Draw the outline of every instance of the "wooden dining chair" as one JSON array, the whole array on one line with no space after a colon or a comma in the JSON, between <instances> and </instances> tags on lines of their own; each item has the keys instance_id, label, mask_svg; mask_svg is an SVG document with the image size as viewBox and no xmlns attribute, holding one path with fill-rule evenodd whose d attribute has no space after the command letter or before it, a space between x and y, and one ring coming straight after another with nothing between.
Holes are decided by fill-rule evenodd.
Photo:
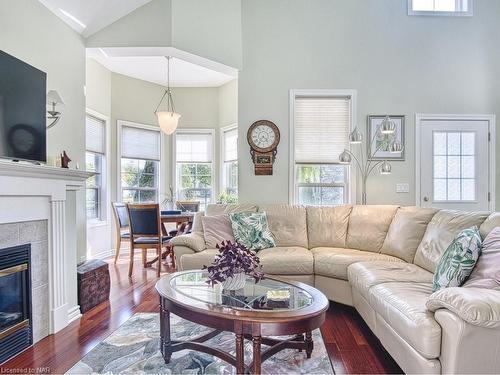
<instances>
[{"instance_id":1,"label":"wooden dining chair","mask_svg":"<svg viewBox=\"0 0 500 375\"><path fill-rule=\"evenodd\" d=\"M117 263L118 258L119 258L122 240L129 240L130 238L129 220L126 205L123 203L113 202L112 205L114 215L115 223L116 238L115 251L115 256L114 263Z\"/></svg>"},{"instance_id":2,"label":"wooden dining chair","mask_svg":"<svg viewBox=\"0 0 500 375\"><path fill-rule=\"evenodd\" d=\"M147 258L147 249L156 249L156 255L158 264L157 271L157 275L159 278L161 270L162 248L168 248L170 237L162 235L160 212L159 204L127 204L127 208L129 216L130 226L130 249L129 272L129 277L133 274L134 250L137 248L142 250L142 257L143 267L146 267L148 263Z\"/></svg>"}]
</instances>

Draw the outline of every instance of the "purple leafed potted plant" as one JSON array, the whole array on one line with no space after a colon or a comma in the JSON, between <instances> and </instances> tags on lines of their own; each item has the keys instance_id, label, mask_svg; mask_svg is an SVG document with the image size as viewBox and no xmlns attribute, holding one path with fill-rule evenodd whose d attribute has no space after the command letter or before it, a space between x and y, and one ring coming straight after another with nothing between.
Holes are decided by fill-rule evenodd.
<instances>
[{"instance_id":1,"label":"purple leafed potted plant","mask_svg":"<svg viewBox=\"0 0 500 375\"><path fill-rule=\"evenodd\" d=\"M219 252L211 266L204 266L203 269L207 269L208 273L208 283L213 286L217 283L221 283L224 290L236 290L241 289L245 286L246 275L252 276L257 282L261 280L264 275L261 271L260 259L251 251L244 246L230 241L224 241L217 246Z\"/></svg>"}]
</instances>

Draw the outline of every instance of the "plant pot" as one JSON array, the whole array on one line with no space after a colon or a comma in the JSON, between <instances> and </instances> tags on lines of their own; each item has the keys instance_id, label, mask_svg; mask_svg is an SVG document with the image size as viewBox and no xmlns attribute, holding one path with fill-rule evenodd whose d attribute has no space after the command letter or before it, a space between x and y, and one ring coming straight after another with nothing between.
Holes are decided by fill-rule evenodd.
<instances>
[{"instance_id":1,"label":"plant pot","mask_svg":"<svg viewBox=\"0 0 500 375\"><path fill-rule=\"evenodd\" d=\"M227 279L221 283L224 290L237 290L241 289L245 286L246 280L246 274L243 272L239 272L241 273L234 274L234 276Z\"/></svg>"}]
</instances>

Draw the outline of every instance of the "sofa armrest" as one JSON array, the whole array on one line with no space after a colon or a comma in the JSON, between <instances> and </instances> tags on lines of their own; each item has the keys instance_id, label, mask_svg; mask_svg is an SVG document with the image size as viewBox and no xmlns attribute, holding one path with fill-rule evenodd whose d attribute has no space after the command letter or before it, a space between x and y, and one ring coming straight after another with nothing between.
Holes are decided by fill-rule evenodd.
<instances>
[{"instance_id":1,"label":"sofa armrest","mask_svg":"<svg viewBox=\"0 0 500 375\"><path fill-rule=\"evenodd\" d=\"M476 288L451 287L443 289L432 294L426 303L426 307L431 311L435 311L442 308L448 309L470 324L487 328L500 328L500 291L488 289Z\"/></svg>"},{"instance_id":2,"label":"sofa armrest","mask_svg":"<svg viewBox=\"0 0 500 375\"><path fill-rule=\"evenodd\" d=\"M187 247L197 252L202 251L206 249L205 241L203 237L196 233L189 233L191 234L182 235L174 237L170 240L170 244L174 246L182 246Z\"/></svg>"}]
</instances>

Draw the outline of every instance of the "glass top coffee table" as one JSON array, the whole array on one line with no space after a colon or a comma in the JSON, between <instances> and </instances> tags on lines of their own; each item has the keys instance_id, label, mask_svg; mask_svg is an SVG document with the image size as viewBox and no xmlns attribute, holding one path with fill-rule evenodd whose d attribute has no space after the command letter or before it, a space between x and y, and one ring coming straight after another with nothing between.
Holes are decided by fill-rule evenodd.
<instances>
[{"instance_id":1,"label":"glass top coffee table","mask_svg":"<svg viewBox=\"0 0 500 375\"><path fill-rule=\"evenodd\" d=\"M309 359L313 349L311 332L323 324L329 303L326 297L316 289L305 284L274 277L266 277L257 283L252 277L247 277L245 287L235 291L225 291L219 283L213 287L207 284L207 271L195 270L174 273L159 280L156 285L160 299L161 351L166 363L170 361L172 353L184 349L198 350L218 357L236 367L238 373L260 373L261 363L281 350L288 348L303 350ZM180 341L170 340L170 312L185 319L215 329L209 333L188 341ZM227 331L235 333L236 356L218 349L202 344L222 331ZM253 359L249 366L245 364L243 345L244 339L253 340ZM293 336L284 340L272 339L265 336ZM269 347L265 351L261 352L261 343Z\"/></svg>"}]
</instances>

